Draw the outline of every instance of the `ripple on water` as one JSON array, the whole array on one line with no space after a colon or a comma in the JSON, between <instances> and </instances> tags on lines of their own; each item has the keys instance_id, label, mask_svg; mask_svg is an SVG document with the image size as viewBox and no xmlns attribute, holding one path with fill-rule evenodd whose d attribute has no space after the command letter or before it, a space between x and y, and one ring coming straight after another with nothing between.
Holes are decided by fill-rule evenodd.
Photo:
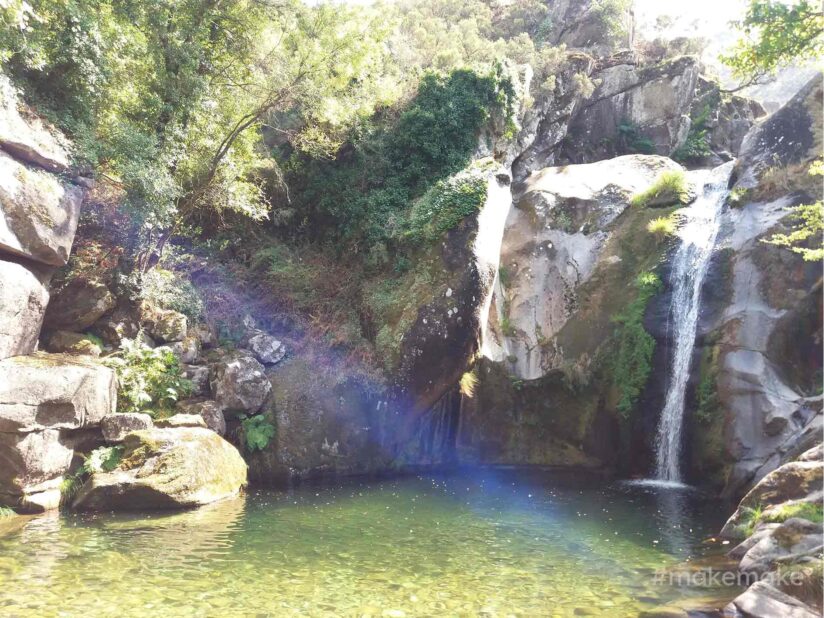
<instances>
[{"instance_id":1,"label":"ripple on water","mask_svg":"<svg viewBox=\"0 0 824 618\"><path fill-rule=\"evenodd\" d=\"M547 477L486 470L481 472L322 488L306 487L288 492L260 492L190 512L148 515L48 515L31 519L22 528L0 540L0 615L26 616L225 616L229 615L322 616L518 615L523 616L629 616L687 594L706 595L706 590L674 589L654 584L654 571L702 554L701 540L720 524L695 492L655 492L624 486L568 489Z\"/></svg>"}]
</instances>

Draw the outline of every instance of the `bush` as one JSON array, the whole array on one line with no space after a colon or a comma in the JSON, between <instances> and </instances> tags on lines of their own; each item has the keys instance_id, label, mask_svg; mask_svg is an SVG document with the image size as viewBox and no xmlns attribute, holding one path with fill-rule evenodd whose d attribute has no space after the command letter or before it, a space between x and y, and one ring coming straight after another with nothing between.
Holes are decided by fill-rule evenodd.
<instances>
[{"instance_id":1,"label":"bush","mask_svg":"<svg viewBox=\"0 0 824 618\"><path fill-rule=\"evenodd\" d=\"M651 368L651 362L656 342L643 326L643 318L648 302L662 287L659 277L651 272L643 272L636 278L635 285L637 292L636 299L621 313L611 318L618 326L614 335L615 349L612 366L613 374L613 383L619 394L617 409L622 418L628 418L636 403L647 381Z\"/></svg>"},{"instance_id":2,"label":"bush","mask_svg":"<svg viewBox=\"0 0 824 618\"><path fill-rule=\"evenodd\" d=\"M60 486L61 500L63 504L68 504L75 496L89 476L98 472L109 472L113 470L120 464L123 452L123 446L113 446L109 447L99 447L84 457L84 461L75 472L66 476Z\"/></svg>"},{"instance_id":3,"label":"bush","mask_svg":"<svg viewBox=\"0 0 824 618\"><path fill-rule=\"evenodd\" d=\"M276 428L267 419L263 414L248 416L244 415L239 416L245 444L249 452L253 452L257 450L263 451L268 445L271 440L276 434Z\"/></svg>"},{"instance_id":4,"label":"bush","mask_svg":"<svg viewBox=\"0 0 824 618\"><path fill-rule=\"evenodd\" d=\"M171 411L175 403L191 393L192 385L190 381L182 377L178 359L168 347L151 348L136 340L123 339L119 351L104 360L104 364L114 369L117 373L118 389L118 412L146 412L155 417L164 416Z\"/></svg>"},{"instance_id":5,"label":"bush","mask_svg":"<svg viewBox=\"0 0 824 618\"><path fill-rule=\"evenodd\" d=\"M675 234L678 226L678 219L672 215L668 216L655 218L648 222L647 227L647 231L654 236L660 242L669 237Z\"/></svg>"},{"instance_id":6,"label":"bush","mask_svg":"<svg viewBox=\"0 0 824 618\"><path fill-rule=\"evenodd\" d=\"M655 154L655 145L649 138L641 134L639 128L632 121L625 120L618 125L618 152L621 154Z\"/></svg>"},{"instance_id":7,"label":"bush","mask_svg":"<svg viewBox=\"0 0 824 618\"><path fill-rule=\"evenodd\" d=\"M669 170L660 174L650 188L632 197L631 205L636 207L659 206L671 206L679 204L687 204L690 199L690 190L684 172L680 170Z\"/></svg>"},{"instance_id":8,"label":"bush","mask_svg":"<svg viewBox=\"0 0 824 618\"><path fill-rule=\"evenodd\" d=\"M174 272L160 268L154 268L143 275L140 288L141 298L156 306L166 309L178 311L186 315L191 323L197 322L203 313L203 302L195 286L186 278Z\"/></svg>"}]
</instances>

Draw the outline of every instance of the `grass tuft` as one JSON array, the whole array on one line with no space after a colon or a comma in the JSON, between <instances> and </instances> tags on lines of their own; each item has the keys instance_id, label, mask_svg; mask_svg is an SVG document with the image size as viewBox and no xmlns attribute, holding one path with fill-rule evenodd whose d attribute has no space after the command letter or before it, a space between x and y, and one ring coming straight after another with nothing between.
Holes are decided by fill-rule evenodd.
<instances>
[{"instance_id":1,"label":"grass tuft","mask_svg":"<svg viewBox=\"0 0 824 618\"><path fill-rule=\"evenodd\" d=\"M677 170L669 170L660 174L653 184L646 190L632 197L630 204L636 207L670 206L678 204L687 204L690 199L689 186L683 171Z\"/></svg>"}]
</instances>

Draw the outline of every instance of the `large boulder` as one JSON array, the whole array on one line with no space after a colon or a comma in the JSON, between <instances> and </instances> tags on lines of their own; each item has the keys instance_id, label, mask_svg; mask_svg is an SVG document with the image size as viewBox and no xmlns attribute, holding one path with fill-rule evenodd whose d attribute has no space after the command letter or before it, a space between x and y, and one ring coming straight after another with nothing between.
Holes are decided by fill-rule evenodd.
<instances>
[{"instance_id":1,"label":"large boulder","mask_svg":"<svg viewBox=\"0 0 824 618\"><path fill-rule=\"evenodd\" d=\"M68 259L78 222L84 192L82 188L64 182L50 173L25 166L0 151L0 249L50 265L63 266Z\"/></svg>"},{"instance_id":2,"label":"large boulder","mask_svg":"<svg viewBox=\"0 0 824 618\"><path fill-rule=\"evenodd\" d=\"M60 430L51 429L43 431L26 433L0 433L0 504L8 505L25 512L39 512L57 507L60 500L60 485L72 462L75 450L62 439Z\"/></svg>"},{"instance_id":3,"label":"large boulder","mask_svg":"<svg viewBox=\"0 0 824 618\"><path fill-rule=\"evenodd\" d=\"M183 364L181 367L182 373L182 377L190 381L192 385L192 396L201 396L207 394L209 387L209 383L210 371L208 366L200 365L191 365Z\"/></svg>"},{"instance_id":4,"label":"large boulder","mask_svg":"<svg viewBox=\"0 0 824 618\"><path fill-rule=\"evenodd\" d=\"M740 571L746 573L764 574L784 561L798 557L820 553L822 546L822 525L798 518L791 518L772 529L748 550L741 559L739 566Z\"/></svg>"},{"instance_id":5,"label":"large boulder","mask_svg":"<svg viewBox=\"0 0 824 618\"><path fill-rule=\"evenodd\" d=\"M255 331L248 336L247 345L249 349L262 364L269 365L276 364L282 360L286 353L286 349L282 342L271 335L262 331Z\"/></svg>"},{"instance_id":6,"label":"large boulder","mask_svg":"<svg viewBox=\"0 0 824 618\"><path fill-rule=\"evenodd\" d=\"M151 337L165 343L180 342L186 339L188 324L187 316L179 312L154 306L144 302L140 308L140 314L141 322Z\"/></svg>"},{"instance_id":7,"label":"large boulder","mask_svg":"<svg viewBox=\"0 0 824 618\"><path fill-rule=\"evenodd\" d=\"M201 344L198 337L191 335L187 335L184 339L170 344L169 347L182 364L191 364L197 362L201 352Z\"/></svg>"},{"instance_id":8,"label":"large boulder","mask_svg":"<svg viewBox=\"0 0 824 618\"><path fill-rule=\"evenodd\" d=\"M51 269L25 264L21 261L0 260L0 359L18 355L31 354L36 350L39 334L49 300L48 282L51 276Z\"/></svg>"},{"instance_id":9,"label":"large boulder","mask_svg":"<svg viewBox=\"0 0 824 618\"><path fill-rule=\"evenodd\" d=\"M734 599L724 610L724 616L735 618L817 618L821 615L802 602L782 592L765 581L759 581L750 586L746 591Z\"/></svg>"},{"instance_id":10,"label":"large boulder","mask_svg":"<svg viewBox=\"0 0 824 618\"><path fill-rule=\"evenodd\" d=\"M110 369L75 356L39 354L31 356L13 357L0 361L0 432L28 432L46 429L73 429L97 425L104 416L113 412L116 406L116 385L114 372Z\"/></svg>"},{"instance_id":11,"label":"large boulder","mask_svg":"<svg viewBox=\"0 0 824 618\"><path fill-rule=\"evenodd\" d=\"M126 435L134 431L150 429L154 426L152 419L148 414L142 413L116 413L114 414L109 414L101 419L100 423L103 437L107 443L118 443L123 441Z\"/></svg>"},{"instance_id":12,"label":"large boulder","mask_svg":"<svg viewBox=\"0 0 824 618\"><path fill-rule=\"evenodd\" d=\"M240 352L232 355L211 365L210 370L210 386L215 400L224 410L238 412L253 413L259 411L271 390L271 384L264 371L264 367L253 357Z\"/></svg>"},{"instance_id":13,"label":"large boulder","mask_svg":"<svg viewBox=\"0 0 824 618\"><path fill-rule=\"evenodd\" d=\"M236 495L247 483L246 464L236 449L213 431L203 428L187 428L154 429L134 432L126 436L120 464L110 472L100 472L93 474L80 490L73 504L78 510L140 510L185 508L198 506Z\"/></svg>"},{"instance_id":14,"label":"large boulder","mask_svg":"<svg viewBox=\"0 0 824 618\"><path fill-rule=\"evenodd\" d=\"M59 133L27 109L25 116L19 112L24 108L17 92L7 77L0 74L0 148L20 159L40 166L52 172L65 172L69 165L69 157L67 145Z\"/></svg>"},{"instance_id":15,"label":"large boulder","mask_svg":"<svg viewBox=\"0 0 824 618\"><path fill-rule=\"evenodd\" d=\"M54 293L46 311L44 326L47 330L58 330L81 331L91 326L103 316L115 307L116 301L114 296L102 282L78 277L71 280L64 286Z\"/></svg>"}]
</instances>

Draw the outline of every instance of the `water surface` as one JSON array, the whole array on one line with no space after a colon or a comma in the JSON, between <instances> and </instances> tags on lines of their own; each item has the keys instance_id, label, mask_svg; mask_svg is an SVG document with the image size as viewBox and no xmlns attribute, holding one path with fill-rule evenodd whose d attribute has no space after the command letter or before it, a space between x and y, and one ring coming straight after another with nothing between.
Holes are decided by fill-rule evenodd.
<instances>
[{"instance_id":1,"label":"water surface","mask_svg":"<svg viewBox=\"0 0 824 618\"><path fill-rule=\"evenodd\" d=\"M621 485L574 487L547 475L514 470L478 470L444 475L430 475L329 487L304 486L288 492L254 491L242 498L178 514L51 514L30 519L22 528L0 539L0 616L489 616L633 616L680 597L708 595L708 590L671 587L654 582L656 570L705 555L708 545L700 543L721 526L724 510L689 491Z\"/></svg>"}]
</instances>

